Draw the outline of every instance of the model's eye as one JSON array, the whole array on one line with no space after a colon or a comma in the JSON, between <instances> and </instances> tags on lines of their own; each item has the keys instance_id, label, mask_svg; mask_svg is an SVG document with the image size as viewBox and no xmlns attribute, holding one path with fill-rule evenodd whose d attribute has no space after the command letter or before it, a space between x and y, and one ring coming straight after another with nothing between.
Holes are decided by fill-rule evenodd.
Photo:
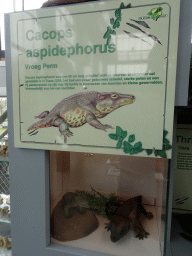
<instances>
[{"instance_id":1,"label":"model's eye","mask_svg":"<svg viewBox=\"0 0 192 256\"><path fill-rule=\"evenodd\" d=\"M116 94L112 94L111 97L113 99L115 99L119 96Z\"/></svg>"}]
</instances>

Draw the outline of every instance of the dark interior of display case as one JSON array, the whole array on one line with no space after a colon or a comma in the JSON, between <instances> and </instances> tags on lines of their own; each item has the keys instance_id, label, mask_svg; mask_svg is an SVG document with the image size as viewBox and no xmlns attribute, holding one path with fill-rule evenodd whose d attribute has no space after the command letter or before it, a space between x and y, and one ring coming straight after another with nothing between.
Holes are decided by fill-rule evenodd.
<instances>
[{"instance_id":1,"label":"dark interior of display case","mask_svg":"<svg viewBox=\"0 0 192 256\"><path fill-rule=\"evenodd\" d=\"M127 255L127 252L135 256L159 256L163 255L165 246L166 212L166 203L168 179L168 159L159 158L124 156L72 152L50 151L50 172L51 206L51 242L65 246L69 246L102 253L109 255ZM142 213L139 219L143 228L150 235L138 238L138 230L133 222L126 232L123 220L121 219L122 213L120 206L125 205L125 201L129 203L128 210L131 214L127 217L131 218L138 206L138 203L134 204L133 202L140 195L142 199L142 204L145 210L152 213L153 218L147 217ZM83 204L79 205L77 201L73 204L69 198L70 196L79 200ZM109 198L119 200L120 204L114 206L113 201ZM114 215L119 217L114 221ZM85 197L88 203L84 202ZM114 231L114 227L119 229ZM122 236L118 233L122 231Z\"/></svg>"}]
</instances>

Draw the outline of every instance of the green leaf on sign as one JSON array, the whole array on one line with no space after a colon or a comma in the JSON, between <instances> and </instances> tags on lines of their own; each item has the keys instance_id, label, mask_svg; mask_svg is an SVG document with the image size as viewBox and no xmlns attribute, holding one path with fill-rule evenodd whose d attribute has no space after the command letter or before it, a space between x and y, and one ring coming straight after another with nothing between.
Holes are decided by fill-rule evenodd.
<instances>
[{"instance_id":1,"label":"green leaf on sign","mask_svg":"<svg viewBox=\"0 0 192 256\"><path fill-rule=\"evenodd\" d=\"M121 9L117 9L115 12L115 17L117 18L121 16Z\"/></svg>"},{"instance_id":2,"label":"green leaf on sign","mask_svg":"<svg viewBox=\"0 0 192 256\"><path fill-rule=\"evenodd\" d=\"M111 34L107 39L107 44L106 42L107 46L110 42L111 40Z\"/></svg>"},{"instance_id":3,"label":"green leaf on sign","mask_svg":"<svg viewBox=\"0 0 192 256\"><path fill-rule=\"evenodd\" d=\"M120 9L123 9L130 8L131 6L130 2L126 7L123 2L120 4Z\"/></svg>"},{"instance_id":4,"label":"green leaf on sign","mask_svg":"<svg viewBox=\"0 0 192 256\"><path fill-rule=\"evenodd\" d=\"M123 132L122 128L118 126L116 126L116 132L117 136L120 136L121 138L121 135Z\"/></svg>"},{"instance_id":5,"label":"green leaf on sign","mask_svg":"<svg viewBox=\"0 0 192 256\"><path fill-rule=\"evenodd\" d=\"M129 153L132 148L133 150L133 146L126 141L123 142L124 148L123 149L125 153Z\"/></svg>"},{"instance_id":6,"label":"green leaf on sign","mask_svg":"<svg viewBox=\"0 0 192 256\"><path fill-rule=\"evenodd\" d=\"M105 39L109 37L111 33L111 29L112 31L111 27L107 27L107 31L105 33L103 37Z\"/></svg>"},{"instance_id":7,"label":"green leaf on sign","mask_svg":"<svg viewBox=\"0 0 192 256\"><path fill-rule=\"evenodd\" d=\"M139 142L135 143L134 148L142 149L142 144L139 140Z\"/></svg>"},{"instance_id":8,"label":"green leaf on sign","mask_svg":"<svg viewBox=\"0 0 192 256\"><path fill-rule=\"evenodd\" d=\"M135 140L135 135L133 134L129 136L128 141L130 143L134 142Z\"/></svg>"},{"instance_id":9,"label":"green leaf on sign","mask_svg":"<svg viewBox=\"0 0 192 256\"><path fill-rule=\"evenodd\" d=\"M113 29L119 28L120 26L120 22L117 20L116 20L113 26Z\"/></svg>"},{"instance_id":10,"label":"green leaf on sign","mask_svg":"<svg viewBox=\"0 0 192 256\"><path fill-rule=\"evenodd\" d=\"M167 144L163 146L163 150L169 150L173 147L169 144Z\"/></svg>"},{"instance_id":11,"label":"green leaf on sign","mask_svg":"<svg viewBox=\"0 0 192 256\"><path fill-rule=\"evenodd\" d=\"M168 139L164 138L163 141L164 144L170 144Z\"/></svg>"},{"instance_id":12,"label":"green leaf on sign","mask_svg":"<svg viewBox=\"0 0 192 256\"><path fill-rule=\"evenodd\" d=\"M114 30L112 30L111 33L112 35L116 35L116 31Z\"/></svg>"},{"instance_id":13,"label":"green leaf on sign","mask_svg":"<svg viewBox=\"0 0 192 256\"><path fill-rule=\"evenodd\" d=\"M135 150L133 149L131 149L129 153L131 154L129 155L131 155L135 154Z\"/></svg>"},{"instance_id":14,"label":"green leaf on sign","mask_svg":"<svg viewBox=\"0 0 192 256\"><path fill-rule=\"evenodd\" d=\"M134 154L138 154L140 152L139 149L134 148Z\"/></svg>"},{"instance_id":15,"label":"green leaf on sign","mask_svg":"<svg viewBox=\"0 0 192 256\"><path fill-rule=\"evenodd\" d=\"M118 138L117 134L111 134L113 133L109 134L109 137L114 140L117 140Z\"/></svg>"},{"instance_id":16,"label":"green leaf on sign","mask_svg":"<svg viewBox=\"0 0 192 256\"><path fill-rule=\"evenodd\" d=\"M163 158L167 158L167 155L165 150L163 150L158 154Z\"/></svg>"},{"instance_id":17,"label":"green leaf on sign","mask_svg":"<svg viewBox=\"0 0 192 256\"><path fill-rule=\"evenodd\" d=\"M152 149L146 149L147 155L151 155L153 151Z\"/></svg>"},{"instance_id":18,"label":"green leaf on sign","mask_svg":"<svg viewBox=\"0 0 192 256\"><path fill-rule=\"evenodd\" d=\"M123 129L121 127L117 126L116 127L116 132L117 136L118 136L123 139L127 136L127 131L123 131Z\"/></svg>"},{"instance_id":19,"label":"green leaf on sign","mask_svg":"<svg viewBox=\"0 0 192 256\"><path fill-rule=\"evenodd\" d=\"M124 3L122 2L120 5L120 9L124 9L125 7Z\"/></svg>"},{"instance_id":20,"label":"green leaf on sign","mask_svg":"<svg viewBox=\"0 0 192 256\"><path fill-rule=\"evenodd\" d=\"M155 156L161 156L163 158L167 158L167 154L166 154L165 150L155 150L155 153L154 151Z\"/></svg>"},{"instance_id":21,"label":"green leaf on sign","mask_svg":"<svg viewBox=\"0 0 192 256\"><path fill-rule=\"evenodd\" d=\"M114 18L113 17L112 19L111 17L110 22L113 26L115 22Z\"/></svg>"},{"instance_id":22,"label":"green leaf on sign","mask_svg":"<svg viewBox=\"0 0 192 256\"><path fill-rule=\"evenodd\" d=\"M124 8L131 8L131 3L130 3Z\"/></svg>"},{"instance_id":23,"label":"green leaf on sign","mask_svg":"<svg viewBox=\"0 0 192 256\"><path fill-rule=\"evenodd\" d=\"M163 133L163 137L165 138L168 133L168 131L164 130Z\"/></svg>"},{"instance_id":24,"label":"green leaf on sign","mask_svg":"<svg viewBox=\"0 0 192 256\"><path fill-rule=\"evenodd\" d=\"M123 140L119 140L117 143L116 148L121 148Z\"/></svg>"},{"instance_id":25,"label":"green leaf on sign","mask_svg":"<svg viewBox=\"0 0 192 256\"><path fill-rule=\"evenodd\" d=\"M120 15L116 20L116 21L120 22L122 18L121 17Z\"/></svg>"},{"instance_id":26,"label":"green leaf on sign","mask_svg":"<svg viewBox=\"0 0 192 256\"><path fill-rule=\"evenodd\" d=\"M123 131L121 134L121 138L123 138L123 139L127 137L127 131Z\"/></svg>"}]
</instances>

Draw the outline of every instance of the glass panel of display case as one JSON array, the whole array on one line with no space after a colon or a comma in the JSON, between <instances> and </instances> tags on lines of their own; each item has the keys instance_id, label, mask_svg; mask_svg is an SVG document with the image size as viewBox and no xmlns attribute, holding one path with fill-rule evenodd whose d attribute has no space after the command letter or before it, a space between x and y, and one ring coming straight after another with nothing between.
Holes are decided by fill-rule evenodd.
<instances>
[{"instance_id":1,"label":"glass panel of display case","mask_svg":"<svg viewBox=\"0 0 192 256\"><path fill-rule=\"evenodd\" d=\"M148 158L129 156L123 156L72 152L50 151L50 161L51 217L50 223L51 229L51 242L64 246L68 246L93 251L110 255L127 255L128 251L132 255L144 256L163 255L165 244L166 212L166 205L168 174L168 160L161 158Z\"/></svg>"}]
</instances>

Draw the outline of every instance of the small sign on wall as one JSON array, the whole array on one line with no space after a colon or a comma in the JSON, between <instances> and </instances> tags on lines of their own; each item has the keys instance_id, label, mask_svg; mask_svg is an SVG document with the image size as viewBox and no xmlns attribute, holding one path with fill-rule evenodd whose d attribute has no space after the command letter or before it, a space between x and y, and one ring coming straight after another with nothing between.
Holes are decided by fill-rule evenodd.
<instances>
[{"instance_id":1,"label":"small sign on wall","mask_svg":"<svg viewBox=\"0 0 192 256\"><path fill-rule=\"evenodd\" d=\"M89 152L144 156L171 157L172 132L175 88L180 1L169 0L165 3L161 0L156 3L151 0L144 0L140 4L135 0L125 4L120 1L93 2L55 8L42 9L11 14L11 24L12 66L14 105L14 121L15 147Z\"/></svg>"}]
</instances>

